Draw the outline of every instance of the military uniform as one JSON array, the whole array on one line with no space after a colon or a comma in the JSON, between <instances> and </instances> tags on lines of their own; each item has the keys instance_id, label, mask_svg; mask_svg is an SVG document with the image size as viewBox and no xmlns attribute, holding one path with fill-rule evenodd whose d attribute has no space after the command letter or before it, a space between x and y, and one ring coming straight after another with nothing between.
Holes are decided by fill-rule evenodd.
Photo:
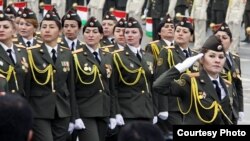
<instances>
[{"instance_id":1,"label":"military uniform","mask_svg":"<svg viewBox=\"0 0 250 141\"><path fill-rule=\"evenodd\" d=\"M188 7L188 5L187 0L177 0L176 6L175 9L175 13L180 13L181 15L185 15L185 12Z\"/></svg>"},{"instance_id":2,"label":"military uniform","mask_svg":"<svg viewBox=\"0 0 250 141\"><path fill-rule=\"evenodd\" d=\"M102 46L106 46L113 45L113 44L108 38L104 37L103 38L102 40L101 38L100 45Z\"/></svg>"},{"instance_id":3,"label":"military uniform","mask_svg":"<svg viewBox=\"0 0 250 141\"><path fill-rule=\"evenodd\" d=\"M145 51L153 55L156 61L158 59L160 52L162 48L168 46L164 40L158 40L151 42L145 47Z\"/></svg>"},{"instance_id":4,"label":"military uniform","mask_svg":"<svg viewBox=\"0 0 250 141\"><path fill-rule=\"evenodd\" d=\"M16 44L23 45L21 46L28 47L27 41L26 43L21 35L20 37L20 34L17 34L17 36L15 39L14 37L12 41ZM36 45L37 44L41 44L42 42L42 41L35 39L38 37L35 37L31 40L33 40L33 43L30 44L30 47Z\"/></svg>"},{"instance_id":5,"label":"military uniform","mask_svg":"<svg viewBox=\"0 0 250 141\"><path fill-rule=\"evenodd\" d=\"M100 60L101 58L101 63L99 64L94 57L90 50L84 44L81 48L73 52L74 60L76 67L76 83L75 87L77 103L77 108L78 116L82 119L86 126L86 130L79 132L79 136L80 140L93 140L97 138L99 141L103 140L106 134L108 128L107 126L108 118L112 115L114 115L114 109L112 112L112 107L116 107L112 105L112 96L109 90L109 78L111 77L112 69L112 59L111 54L99 50ZM98 133L95 132L95 126L92 124L94 120L98 126ZM93 109L91 108L96 107Z\"/></svg>"},{"instance_id":6,"label":"military uniform","mask_svg":"<svg viewBox=\"0 0 250 141\"><path fill-rule=\"evenodd\" d=\"M229 57L231 61L226 61L223 71L221 72L221 76L225 79L232 83L234 90L234 94L233 99L234 97L233 110L233 115L232 119L235 125L236 124L237 124L238 117L239 117L238 113L244 111L243 91L243 89L241 77L241 73L240 58L239 56L231 53L229 53L228 56Z\"/></svg>"},{"instance_id":7,"label":"military uniform","mask_svg":"<svg viewBox=\"0 0 250 141\"><path fill-rule=\"evenodd\" d=\"M8 82L8 85L10 93L16 94L20 94L22 96L26 96L26 94L24 90L25 85L23 85L27 82L26 78L27 74L29 71L28 59L26 50L24 46L20 45L13 45L12 55L15 59L16 57L15 63L13 63L5 49L0 44L0 50L1 54L0 59L0 73L5 76ZM15 58L14 56L15 54Z\"/></svg>"},{"instance_id":8,"label":"military uniform","mask_svg":"<svg viewBox=\"0 0 250 141\"><path fill-rule=\"evenodd\" d=\"M163 94L170 94L173 96L178 97L180 105L179 107L183 113L186 112L183 119L183 124L189 124L193 125L198 124L213 124L217 125L224 124L231 124L229 120L232 112L230 103L229 92L226 85L230 85L224 82L222 78L219 78L221 84L226 94L226 96L220 101L212 82L207 73L203 69L197 74L186 74L180 77L180 72L173 66L169 71L160 76L154 83L153 88L157 91ZM190 92L192 87L197 87L197 91L195 91L198 95L193 96ZM206 109L201 106L203 106L207 108L215 102L217 103L210 109ZM196 101L197 108L196 106L190 104L196 104L191 100L192 98ZM219 107L219 105L222 107L218 110L214 111L214 109ZM213 116L218 113L213 121ZM194 86L194 80L197 83ZM174 81L174 79L178 79ZM200 103L198 101L199 99Z\"/></svg>"},{"instance_id":9,"label":"military uniform","mask_svg":"<svg viewBox=\"0 0 250 141\"><path fill-rule=\"evenodd\" d=\"M8 83L5 76L1 74L0 75L0 96L7 94L5 93L8 92Z\"/></svg>"},{"instance_id":10,"label":"military uniform","mask_svg":"<svg viewBox=\"0 0 250 141\"><path fill-rule=\"evenodd\" d=\"M33 114L35 119L33 131L35 132L34 136L34 140L40 140L38 139L49 141L51 140L51 133L52 131L54 140L66 140L67 130L70 119L70 117L72 122L74 120L75 110L74 80L74 76L71 51L65 47L62 47L58 45L56 62L54 63L45 45L44 44L33 47L29 48L28 47L29 61L33 63L30 65L32 72L30 75L28 92L28 99L31 106L33 110ZM61 125L60 127L56 126L56 122ZM53 124L47 125L48 122Z\"/></svg>"},{"instance_id":11,"label":"military uniform","mask_svg":"<svg viewBox=\"0 0 250 141\"><path fill-rule=\"evenodd\" d=\"M225 22L226 11L228 6L228 0L213 0L212 7L212 23L219 24Z\"/></svg>"},{"instance_id":12,"label":"military uniform","mask_svg":"<svg viewBox=\"0 0 250 141\"><path fill-rule=\"evenodd\" d=\"M247 0L245 8L244 17L245 30L247 29L247 27L250 27L250 1L248 0ZM245 32L245 35L246 37L244 41L248 42L249 44L250 42L250 35L248 35L246 31Z\"/></svg>"},{"instance_id":13,"label":"military uniform","mask_svg":"<svg viewBox=\"0 0 250 141\"><path fill-rule=\"evenodd\" d=\"M58 42L60 45L66 47L72 51L79 49L81 45L85 44L84 43L77 39L76 40L76 46L75 44L74 49L72 49L72 45L67 42L65 38L65 36L62 36L61 40Z\"/></svg>"}]
</instances>

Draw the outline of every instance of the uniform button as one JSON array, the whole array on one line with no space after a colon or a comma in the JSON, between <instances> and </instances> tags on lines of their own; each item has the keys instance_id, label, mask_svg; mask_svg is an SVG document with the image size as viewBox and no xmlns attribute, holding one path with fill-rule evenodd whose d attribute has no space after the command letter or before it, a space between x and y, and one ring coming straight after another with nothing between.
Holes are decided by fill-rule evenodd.
<instances>
[{"instance_id":1,"label":"uniform button","mask_svg":"<svg viewBox=\"0 0 250 141\"><path fill-rule=\"evenodd\" d=\"M54 73L56 73L56 70L53 70Z\"/></svg>"},{"instance_id":2,"label":"uniform button","mask_svg":"<svg viewBox=\"0 0 250 141\"><path fill-rule=\"evenodd\" d=\"M52 90L53 93L57 92L55 91L57 90Z\"/></svg>"},{"instance_id":3,"label":"uniform button","mask_svg":"<svg viewBox=\"0 0 250 141\"><path fill-rule=\"evenodd\" d=\"M13 89L13 90L10 91L13 93L17 92Z\"/></svg>"},{"instance_id":4,"label":"uniform button","mask_svg":"<svg viewBox=\"0 0 250 141\"><path fill-rule=\"evenodd\" d=\"M141 91L143 95L145 92L144 90Z\"/></svg>"},{"instance_id":5,"label":"uniform button","mask_svg":"<svg viewBox=\"0 0 250 141\"><path fill-rule=\"evenodd\" d=\"M102 93L102 90L99 90L99 93Z\"/></svg>"}]
</instances>

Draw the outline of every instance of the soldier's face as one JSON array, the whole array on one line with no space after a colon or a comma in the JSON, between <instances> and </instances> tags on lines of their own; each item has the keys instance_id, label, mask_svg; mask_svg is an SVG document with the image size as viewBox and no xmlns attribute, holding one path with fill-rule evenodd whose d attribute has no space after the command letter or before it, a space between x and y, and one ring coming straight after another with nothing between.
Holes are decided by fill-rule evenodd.
<instances>
[{"instance_id":1,"label":"soldier's face","mask_svg":"<svg viewBox=\"0 0 250 141\"><path fill-rule=\"evenodd\" d=\"M142 36L138 28L125 28L125 35L126 43L131 46L138 47L140 45L140 41L142 37Z\"/></svg>"},{"instance_id":2,"label":"soldier's face","mask_svg":"<svg viewBox=\"0 0 250 141\"><path fill-rule=\"evenodd\" d=\"M96 47L99 43L103 36L99 31L97 27L87 27L84 32L83 35L83 39L87 45L91 46L92 47Z\"/></svg>"},{"instance_id":3,"label":"soldier's face","mask_svg":"<svg viewBox=\"0 0 250 141\"><path fill-rule=\"evenodd\" d=\"M212 50L208 50L204 55L201 60L201 62L203 65L204 70L206 70L209 75L212 76L216 76L222 71L226 58L223 52L217 52Z\"/></svg>"},{"instance_id":4,"label":"soldier's face","mask_svg":"<svg viewBox=\"0 0 250 141\"><path fill-rule=\"evenodd\" d=\"M117 43L121 45L125 45L125 37L124 36L125 28L117 27L114 29L114 36L116 43Z\"/></svg>"},{"instance_id":5,"label":"soldier's face","mask_svg":"<svg viewBox=\"0 0 250 141\"><path fill-rule=\"evenodd\" d=\"M165 23L163 27L162 27L160 32L159 35L160 35L162 39L173 39L174 37L174 25L169 23Z\"/></svg>"},{"instance_id":6,"label":"soldier's face","mask_svg":"<svg viewBox=\"0 0 250 141\"><path fill-rule=\"evenodd\" d=\"M58 36L59 38L60 32L59 27L57 25L55 21L50 21L44 20L42 23L40 31L41 31L41 37L45 43L56 41L57 41Z\"/></svg>"},{"instance_id":7,"label":"soldier's face","mask_svg":"<svg viewBox=\"0 0 250 141\"><path fill-rule=\"evenodd\" d=\"M21 18L19 22L18 28L19 30L19 34L23 37L27 39L28 39L32 38L34 33L35 33L36 30L32 23L27 22L25 19Z\"/></svg>"},{"instance_id":8,"label":"soldier's face","mask_svg":"<svg viewBox=\"0 0 250 141\"><path fill-rule=\"evenodd\" d=\"M113 35L113 29L115 25L115 22L112 20L104 20L102 21L103 33L105 37L109 37Z\"/></svg>"},{"instance_id":9,"label":"soldier's face","mask_svg":"<svg viewBox=\"0 0 250 141\"><path fill-rule=\"evenodd\" d=\"M69 39L72 40L76 39L80 31L80 27L79 29L77 21L73 20L65 20L63 30L64 35Z\"/></svg>"},{"instance_id":10,"label":"soldier's face","mask_svg":"<svg viewBox=\"0 0 250 141\"><path fill-rule=\"evenodd\" d=\"M182 46L186 46L188 45L191 38L192 37L191 33L189 29L185 27L177 26L175 31L174 38L175 42L181 46L184 47Z\"/></svg>"},{"instance_id":11,"label":"soldier's face","mask_svg":"<svg viewBox=\"0 0 250 141\"><path fill-rule=\"evenodd\" d=\"M225 51L228 51L231 44L231 42L230 38L226 32L222 31L218 31L215 35L215 36L219 37L221 41Z\"/></svg>"},{"instance_id":12,"label":"soldier's face","mask_svg":"<svg viewBox=\"0 0 250 141\"><path fill-rule=\"evenodd\" d=\"M3 42L7 41L12 39L13 34L15 34L15 30L13 26L14 26L10 21L4 20L6 21L0 21L0 41Z\"/></svg>"}]
</instances>

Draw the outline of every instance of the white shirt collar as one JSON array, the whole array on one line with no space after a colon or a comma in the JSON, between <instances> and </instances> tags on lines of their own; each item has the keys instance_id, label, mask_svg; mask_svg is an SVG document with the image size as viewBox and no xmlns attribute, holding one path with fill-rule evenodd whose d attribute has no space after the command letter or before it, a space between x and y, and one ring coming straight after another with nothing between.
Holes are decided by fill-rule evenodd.
<instances>
[{"instance_id":1,"label":"white shirt collar","mask_svg":"<svg viewBox=\"0 0 250 141\"><path fill-rule=\"evenodd\" d=\"M22 37L23 40L26 45L27 45L27 41L30 41L32 47L34 40L33 38L29 40L25 39L27 38Z\"/></svg>"},{"instance_id":2,"label":"white shirt collar","mask_svg":"<svg viewBox=\"0 0 250 141\"><path fill-rule=\"evenodd\" d=\"M121 45L117 43L119 49L124 49L124 46Z\"/></svg>"},{"instance_id":3,"label":"white shirt collar","mask_svg":"<svg viewBox=\"0 0 250 141\"><path fill-rule=\"evenodd\" d=\"M51 53L52 49L55 49L56 51L56 55L57 53L58 45L57 45L54 47L48 46L50 45L45 44L46 47L50 55L52 56L52 51Z\"/></svg>"},{"instance_id":4,"label":"white shirt collar","mask_svg":"<svg viewBox=\"0 0 250 141\"><path fill-rule=\"evenodd\" d=\"M137 54L138 51L140 54L141 46L137 47L132 46L128 45L127 45L131 51L135 54Z\"/></svg>"},{"instance_id":5,"label":"white shirt collar","mask_svg":"<svg viewBox=\"0 0 250 141\"><path fill-rule=\"evenodd\" d=\"M99 56L99 48L98 48L95 50L86 44L86 46L89 50L91 53L96 52L97 52Z\"/></svg>"},{"instance_id":6,"label":"white shirt collar","mask_svg":"<svg viewBox=\"0 0 250 141\"><path fill-rule=\"evenodd\" d=\"M71 45L73 41L75 43L74 47L75 47L77 42L77 38L73 40L68 39L65 35L65 39L69 47L71 48Z\"/></svg>"},{"instance_id":7,"label":"white shirt collar","mask_svg":"<svg viewBox=\"0 0 250 141\"><path fill-rule=\"evenodd\" d=\"M169 46L171 46L171 43L173 43L174 45L174 41L170 41L165 39L162 40Z\"/></svg>"},{"instance_id":8,"label":"white shirt collar","mask_svg":"<svg viewBox=\"0 0 250 141\"><path fill-rule=\"evenodd\" d=\"M0 42L0 44L6 52L8 49L11 49L14 54L15 52L13 43L10 48L5 45L4 43Z\"/></svg>"}]
</instances>

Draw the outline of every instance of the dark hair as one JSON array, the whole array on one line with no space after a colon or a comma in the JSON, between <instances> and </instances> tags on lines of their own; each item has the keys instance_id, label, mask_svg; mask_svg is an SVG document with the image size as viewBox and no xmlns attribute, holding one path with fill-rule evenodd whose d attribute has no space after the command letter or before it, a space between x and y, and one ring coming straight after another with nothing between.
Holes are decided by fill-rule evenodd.
<instances>
[{"instance_id":1,"label":"dark hair","mask_svg":"<svg viewBox=\"0 0 250 141\"><path fill-rule=\"evenodd\" d=\"M7 94L4 96L0 96L0 137L1 141L27 141L29 132L31 130L32 126L32 114L31 109L27 101L20 96L17 95Z\"/></svg>"},{"instance_id":2,"label":"dark hair","mask_svg":"<svg viewBox=\"0 0 250 141\"><path fill-rule=\"evenodd\" d=\"M51 20L43 19L40 23L40 28L41 28L43 21L54 21L58 27L60 31L62 29L62 25L61 25L60 21L55 20Z\"/></svg>"},{"instance_id":3,"label":"dark hair","mask_svg":"<svg viewBox=\"0 0 250 141\"><path fill-rule=\"evenodd\" d=\"M119 135L118 136L118 141L164 141L164 139L163 135L161 131L157 126L152 124L153 123L145 122L133 122L135 123L130 123L126 125L121 130Z\"/></svg>"}]
</instances>

